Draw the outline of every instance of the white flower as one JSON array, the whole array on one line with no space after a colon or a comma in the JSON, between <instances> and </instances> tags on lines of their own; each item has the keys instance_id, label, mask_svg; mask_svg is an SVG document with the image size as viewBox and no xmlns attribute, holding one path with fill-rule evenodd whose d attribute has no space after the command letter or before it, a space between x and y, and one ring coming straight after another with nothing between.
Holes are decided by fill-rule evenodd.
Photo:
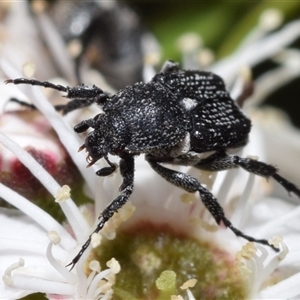
<instances>
[{"instance_id":1,"label":"white flower","mask_svg":"<svg viewBox=\"0 0 300 300\"><path fill-rule=\"evenodd\" d=\"M237 228L250 235L267 239L277 235L283 236L284 243L278 236L271 241L280 247L279 254L260 245L248 244L241 250L245 242L234 235L230 230L216 227L214 222L203 206L197 195L188 194L163 181L142 158L136 158L135 187L131 200L136 207L136 213L123 225L123 230L132 230L137 227L140 232L144 232L143 224L148 221L158 227L166 224L189 239L193 237L210 242L208 249L219 264L215 251L221 251L220 257L228 263L227 268L220 271L205 270L208 278L214 272L224 280L236 254L238 275L234 279L244 280L248 289L243 295L250 299L286 299L300 296L299 278L300 272L298 261L300 247L299 243L300 207L286 200L288 197L281 186L274 188L271 180L267 185L265 180L241 170L235 170L220 173L216 176L182 167L177 169L189 173L211 188L225 211L227 216ZM61 117L53 108L38 87L20 86L19 95L30 99L45 116L56 132L84 178L88 194L96 201L93 213L86 208L79 209L70 198L67 190L61 188L55 180L18 145L1 133L0 142L17 156L43 184L58 202L65 214L71 230L68 230L39 208L4 185L0 183L0 196L20 210L0 209L1 226L0 235L1 274L0 289L1 298L15 299L34 292L46 292L48 299L110 299L116 274L120 271L118 263L112 259L108 264L108 269L92 260L89 265L90 271L84 270L84 265L91 253L97 257L97 252L89 247L71 272L65 267L78 252L97 222L97 216L105 206L117 195L120 175L98 179L94 172L99 165L86 169L84 155L76 152L82 142L73 132L69 125L70 119ZM291 59L298 56L298 51L281 50L299 35L299 21L295 21L278 32L266 37L265 33L252 35L238 51L229 58L210 67L216 72L223 75L232 89L232 94L237 98L248 79L242 76L236 81L241 65L253 65L265 58L281 52L280 67L261 78L257 82L258 92L252 96L259 102L271 90L267 83L274 81L278 86L282 81L282 73L289 80L298 75L300 71L291 64ZM258 155L260 160L278 164L281 173L297 182L299 175L299 143L294 141L299 139L299 132L291 127L285 120L273 122L274 112L266 114L248 105L247 112L251 114L254 125L249 142L242 155ZM198 295L193 293L193 289L199 282L182 282L184 292L176 291L174 282L178 271L172 272L166 270L156 279L156 286L162 295L167 295L173 299L182 299L182 295L187 295L189 300L197 299ZM151 252L139 255L137 252L129 253L138 267L146 271L160 264L160 258ZM22 77L3 57L0 62L2 69L8 78ZM109 228L100 232L114 238L115 231ZM117 288L115 292L127 296L131 291L124 291ZM93 244L100 243L100 249L104 244L96 235ZM115 226L127 217L122 217L111 222ZM216 289L206 293L227 292ZM16 93L16 87L9 87L14 90L7 93ZM194 261L183 260L191 266ZM187 47L188 51L195 55L191 48ZM199 47L201 43L194 43L195 47ZM222 250L216 250L215 243ZM276 156L272 150L276 147ZM109 242L115 242L118 237ZM188 62L189 56L184 60Z\"/></svg>"},{"instance_id":2,"label":"white flower","mask_svg":"<svg viewBox=\"0 0 300 300\"><path fill-rule=\"evenodd\" d=\"M0 183L1 196L7 201L19 209L30 217L13 210L1 209L1 223L5 225L5 230L1 231L1 243L3 262L0 267L3 275L0 287L2 296L8 299L18 298L34 291L44 292L48 294L58 294L66 296L70 299L80 299L97 298L101 295L106 297L112 292L105 287L98 286L101 279L112 280L112 276L115 272L115 266L100 272L100 269L94 270L88 278L83 274L83 261L76 266L76 275L63 266L72 260L74 249L78 248L87 236L90 229L82 215L65 190L60 188L53 178L23 149L1 133L0 137L1 143L14 152L17 156L45 186L54 196L60 192L56 198L65 214L73 230L75 237L71 236L59 223L42 210L24 198ZM54 257L52 253L52 246L59 243L60 245L54 249ZM90 253L86 251L85 258Z\"/></svg>"}]
</instances>

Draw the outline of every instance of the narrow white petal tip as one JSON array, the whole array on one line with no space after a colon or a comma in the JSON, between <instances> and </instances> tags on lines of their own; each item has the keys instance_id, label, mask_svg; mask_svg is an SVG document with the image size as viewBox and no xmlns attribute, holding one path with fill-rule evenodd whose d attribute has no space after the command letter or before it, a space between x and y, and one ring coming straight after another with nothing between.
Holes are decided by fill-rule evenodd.
<instances>
[{"instance_id":1,"label":"narrow white petal tip","mask_svg":"<svg viewBox=\"0 0 300 300\"><path fill-rule=\"evenodd\" d=\"M109 267L114 275L115 274L116 274L120 272L121 268L119 262L114 258L113 258L106 263L107 267Z\"/></svg>"},{"instance_id":2,"label":"narrow white petal tip","mask_svg":"<svg viewBox=\"0 0 300 300\"><path fill-rule=\"evenodd\" d=\"M32 78L34 76L36 69L36 67L34 63L32 62L27 62L23 65L22 70L23 74L25 78Z\"/></svg>"},{"instance_id":3,"label":"narrow white petal tip","mask_svg":"<svg viewBox=\"0 0 300 300\"><path fill-rule=\"evenodd\" d=\"M154 53L149 53L145 55L144 59L144 63L148 66L153 66L158 64L160 60L160 53L156 53L158 52Z\"/></svg>"},{"instance_id":4,"label":"narrow white petal tip","mask_svg":"<svg viewBox=\"0 0 300 300\"><path fill-rule=\"evenodd\" d=\"M4 275L2 277L3 280L6 285L11 286L13 285L13 282L11 274L13 270L17 269L24 266L25 264L25 262L23 258L19 258L19 262L17 262L8 267L5 271Z\"/></svg>"},{"instance_id":5,"label":"narrow white petal tip","mask_svg":"<svg viewBox=\"0 0 300 300\"><path fill-rule=\"evenodd\" d=\"M71 191L70 187L67 185L63 185L58 191L56 195L55 196L55 202L59 203L67 200L71 197L70 191Z\"/></svg>"},{"instance_id":6,"label":"narrow white petal tip","mask_svg":"<svg viewBox=\"0 0 300 300\"><path fill-rule=\"evenodd\" d=\"M102 238L100 234L96 233L93 233L91 237L91 242L92 248L95 248L100 245L101 241Z\"/></svg>"},{"instance_id":7,"label":"narrow white petal tip","mask_svg":"<svg viewBox=\"0 0 300 300\"><path fill-rule=\"evenodd\" d=\"M50 241L55 245L59 244L61 240L61 239L57 232L55 231L49 231L51 232L47 232L49 233L47 234Z\"/></svg>"},{"instance_id":8,"label":"narrow white petal tip","mask_svg":"<svg viewBox=\"0 0 300 300\"><path fill-rule=\"evenodd\" d=\"M261 14L259 24L261 29L265 31L270 31L275 29L279 27L283 22L283 14L280 10L276 9L273 8L272 10L271 8L266 10Z\"/></svg>"},{"instance_id":9,"label":"narrow white petal tip","mask_svg":"<svg viewBox=\"0 0 300 300\"><path fill-rule=\"evenodd\" d=\"M100 267L100 263L98 261L94 260L93 260L89 262L89 267L91 270L96 272L99 273L101 269Z\"/></svg>"},{"instance_id":10,"label":"narrow white petal tip","mask_svg":"<svg viewBox=\"0 0 300 300\"><path fill-rule=\"evenodd\" d=\"M177 44L178 48L183 52L186 53L192 52L200 48L203 43L201 37L196 33L189 33L185 34L178 39Z\"/></svg>"},{"instance_id":11,"label":"narrow white petal tip","mask_svg":"<svg viewBox=\"0 0 300 300\"><path fill-rule=\"evenodd\" d=\"M72 58L74 58L78 57L83 50L82 49L83 47L81 41L78 39L74 39L68 43L67 48L68 52Z\"/></svg>"},{"instance_id":12,"label":"narrow white petal tip","mask_svg":"<svg viewBox=\"0 0 300 300\"><path fill-rule=\"evenodd\" d=\"M244 82L248 82L252 80L252 73L251 68L247 65L245 65L240 68L239 73Z\"/></svg>"},{"instance_id":13,"label":"narrow white petal tip","mask_svg":"<svg viewBox=\"0 0 300 300\"><path fill-rule=\"evenodd\" d=\"M214 53L211 49L206 48L202 48L198 55L198 61L200 65L200 66L205 67L209 66L214 62L215 58Z\"/></svg>"}]
</instances>

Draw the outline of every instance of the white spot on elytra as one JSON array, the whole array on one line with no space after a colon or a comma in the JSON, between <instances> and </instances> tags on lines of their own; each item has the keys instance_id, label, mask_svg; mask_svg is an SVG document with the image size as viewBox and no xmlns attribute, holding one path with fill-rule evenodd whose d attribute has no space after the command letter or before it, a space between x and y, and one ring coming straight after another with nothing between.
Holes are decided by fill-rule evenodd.
<instances>
[{"instance_id":1,"label":"white spot on elytra","mask_svg":"<svg viewBox=\"0 0 300 300\"><path fill-rule=\"evenodd\" d=\"M181 102L186 110L190 110L196 106L197 105L197 101L193 99L189 98L184 98Z\"/></svg>"}]
</instances>

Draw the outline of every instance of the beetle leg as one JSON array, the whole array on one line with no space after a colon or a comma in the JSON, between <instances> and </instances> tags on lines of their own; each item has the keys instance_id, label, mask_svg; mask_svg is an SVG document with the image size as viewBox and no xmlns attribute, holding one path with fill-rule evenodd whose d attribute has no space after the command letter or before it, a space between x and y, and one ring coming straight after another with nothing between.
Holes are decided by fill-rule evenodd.
<instances>
[{"instance_id":1,"label":"beetle leg","mask_svg":"<svg viewBox=\"0 0 300 300\"><path fill-rule=\"evenodd\" d=\"M173 170L167 168L162 166L153 159L148 155L146 155L146 159L152 168L160 175L169 182L178 187L182 188L188 192L193 193L198 191L200 195L202 201L204 205L208 210L211 214L219 226L222 223L227 227L231 229L237 236L244 238L249 241L254 242L260 243L272 247L276 252L278 249L268 243L268 241L264 239L257 239L250 236L246 235L241 231L234 227L230 221L226 217L223 209L218 202L216 198L205 188L199 183L197 179L187 174Z\"/></svg>"},{"instance_id":2,"label":"beetle leg","mask_svg":"<svg viewBox=\"0 0 300 300\"><path fill-rule=\"evenodd\" d=\"M284 178L278 174L278 170L274 166L249 158L242 158L238 156L234 155L228 155L223 152L219 152L203 160L193 167L205 170L214 171L218 171L241 167L247 171L254 174L267 178L271 177L275 179L279 183L290 193L292 192L300 198L300 190L295 185Z\"/></svg>"},{"instance_id":3,"label":"beetle leg","mask_svg":"<svg viewBox=\"0 0 300 300\"><path fill-rule=\"evenodd\" d=\"M36 106L32 104L25 101L20 100L14 97L13 97L9 99L10 102L14 102L19 104L21 106L29 108L35 110L38 108L34 107Z\"/></svg>"},{"instance_id":4,"label":"beetle leg","mask_svg":"<svg viewBox=\"0 0 300 300\"><path fill-rule=\"evenodd\" d=\"M74 99L69 102L66 104L59 105L55 105L54 107L56 111L61 111L63 115L65 115L72 111L77 109L82 108L89 106L95 102L96 100L89 98L87 99ZM35 105L32 104L25 101L20 100L16 98L13 97L9 99L10 102L14 102L19 104L21 106L29 108L35 110L37 109Z\"/></svg>"},{"instance_id":5,"label":"beetle leg","mask_svg":"<svg viewBox=\"0 0 300 300\"><path fill-rule=\"evenodd\" d=\"M94 103L96 101L92 98L86 98L82 99L74 99L65 104L60 105L56 105L54 106L57 111L61 111L63 115L65 115L74 110L82 108L87 107Z\"/></svg>"},{"instance_id":6,"label":"beetle leg","mask_svg":"<svg viewBox=\"0 0 300 300\"><path fill-rule=\"evenodd\" d=\"M89 118L91 119L84 120L79 123L78 124L74 126L74 131L78 133L81 133L87 130L87 129L91 127L93 128L95 124L95 122L94 118Z\"/></svg>"},{"instance_id":7,"label":"beetle leg","mask_svg":"<svg viewBox=\"0 0 300 300\"><path fill-rule=\"evenodd\" d=\"M110 162L107 156L104 156L104 158L107 162L109 165L109 167L105 167L101 169L96 172L96 175L101 176L108 176L115 172L117 168L117 165L114 163Z\"/></svg>"},{"instance_id":8,"label":"beetle leg","mask_svg":"<svg viewBox=\"0 0 300 300\"><path fill-rule=\"evenodd\" d=\"M107 221L127 202L129 198L132 193L134 184L134 158L129 155L124 155L120 162L120 172L123 177L123 182L119 189L120 195L111 201L101 213L99 217L99 222L95 229L88 238L78 253L74 258L67 266L71 266L71 271L90 244L92 235L99 232L104 226Z\"/></svg>"},{"instance_id":9,"label":"beetle leg","mask_svg":"<svg viewBox=\"0 0 300 300\"><path fill-rule=\"evenodd\" d=\"M61 111L63 115L65 115L72 111L77 109L82 108L89 106L95 102L95 100L93 99L74 99L72 100L66 104L59 105L55 105L54 107L56 111ZM25 101L20 100L16 98L13 97L9 99L10 102L14 102L19 104L21 106L29 108L35 110L37 109L35 105L32 104Z\"/></svg>"},{"instance_id":10,"label":"beetle leg","mask_svg":"<svg viewBox=\"0 0 300 300\"><path fill-rule=\"evenodd\" d=\"M109 94L105 92L101 89L94 85L92 87L81 85L82 86L73 87L58 85L52 83L47 81L41 81L33 79L18 78L16 79L9 79L5 81L5 84L11 83L16 84L27 84L35 86L40 86L57 90L63 92L68 93L64 97L72 100L64 105L56 105L55 108L57 111L61 111L64 115L76 109L77 109L89 106L94 103L96 103L99 105L103 105L109 97ZM22 101L11 100L21 104L21 105L29 106ZM30 106L31 108L35 108L34 106Z\"/></svg>"}]
</instances>

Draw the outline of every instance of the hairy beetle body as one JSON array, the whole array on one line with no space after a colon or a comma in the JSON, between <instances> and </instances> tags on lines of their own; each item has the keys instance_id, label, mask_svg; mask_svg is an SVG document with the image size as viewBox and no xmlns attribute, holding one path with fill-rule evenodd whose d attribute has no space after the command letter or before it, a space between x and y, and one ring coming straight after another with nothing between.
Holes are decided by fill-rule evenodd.
<instances>
[{"instance_id":1,"label":"hairy beetle body","mask_svg":"<svg viewBox=\"0 0 300 300\"><path fill-rule=\"evenodd\" d=\"M168 63L159 74L155 76L150 83L137 83L122 90L109 98L102 108L105 114L114 115L114 119L123 119L122 126L117 127L125 133L126 137L122 142L125 151L131 154L150 153L164 153L168 162L171 158L187 154L183 159L187 161L190 155L192 165L195 161L195 155L186 153L190 152L198 153L211 152L226 148L237 148L246 144L251 126L250 120L243 114L230 97L221 78L214 74L208 72L182 71L174 67L173 63ZM98 126L95 130L103 128Z\"/></svg>"},{"instance_id":2,"label":"hairy beetle body","mask_svg":"<svg viewBox=\"0 0 300 300\"><path fill-rule=\"evenodd\" d=\"M247 171L266 178L271 177L281 184L288 192L293 192L300 198L300 191L295 185L279 175L276 168L271 165L249 158L243 158L231 153L247 143L251 126L251 122L241 111L231 98L225 87L223 80L218 76L209 72L180 70L175 62L168 61L157 75L148 83L138 83L121 90L114 95L110 95L96 86L88 87L83 86L71 88L40 81L24 79L7 80L6 83L38 85L66 92L66 97L73 100L64 105L55 106L57 110L61 110L65 114L75 109L85 107L95 103L102 107L103 113L97 115L93 118L82 121L73 128L77 133L81 133L90 128L94 129L87 136L80 150L85 148L88 153L88 167L103 157L109 166L99 170L95 173L100 176L106 176L111 174L116 170L116 166L109 161L108 154L120 156L120 172L124 180L119 189L120 193L102 212L99 217L99 223L70 265L72 269L90 243L92 234L99 232L116 211L126 203L132 193L134 185L134 156L144 153L147 161L156 172L170 183L191 193L198 192L203 203L218 224L223 224L234 232L238 236L256 242L271 246L274 250L278 250L264 239L257 239L247 235L233 226L226 217L222 208L215 197L194 177L165 167L160 163L165 163L177 165L188 165L202 170L217 171L226 170L240 167Z\"/></svg>"}]
</instances>

